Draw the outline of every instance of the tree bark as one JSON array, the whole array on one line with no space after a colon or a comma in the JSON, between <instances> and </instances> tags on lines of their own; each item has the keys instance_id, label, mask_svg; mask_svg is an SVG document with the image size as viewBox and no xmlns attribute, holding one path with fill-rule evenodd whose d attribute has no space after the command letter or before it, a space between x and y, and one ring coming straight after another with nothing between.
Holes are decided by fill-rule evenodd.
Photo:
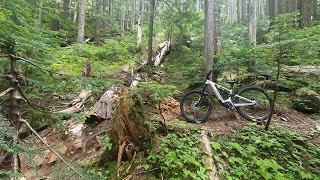
<instances>
[{"instance_id":1,"label":"tree bark","mask_svg":"<svg viewBox=\"0 0 320 180\"><path fill-rule=\"evenodd\" d=\"M93 106L88 114L89 115L89 119L88 117L87 120L91 119L94 121L97 119L101 120L110 119L112 118L112 112L114 107L114 103L116 100L122 87L122 86L116 84L114 85L113 85L109 88L108 89Z\"/></svg>"},{"instance_id":2,"label":"tree bark","mask_svg":"<svg viewBox=\"0 0 320 180\"><path fill-rule=\"evenodd\" d=\"M140 15L138 19L138 23L137 38L137 50L140 51L141 49L142 35L142 18Z\"/></svg>"},{"instance_id":3,"label":"tree bark","mask_svg":"<svg viewBox=\"0 0 320 180\"><path fill-rule=\"evenodd\" d=\"M257 0L250 0L249 18L249 40L255 47L256 45L256 38L257 22Z\"/></svg>"},{"instance_id":4,"label":"tree bark","mask_svg":"<svg viewBox=\"0 0 320 180\"><path fill-rule=\"evenodd\" d=\"M95 42L99 42L99 34L100 26L101 6L101 0L96 0L96 13L95 17L96 15L95 20L96 20L95 27L95 31L94 38Z\"/></svg>"},{"instance_id":5,"label":"tree bark","mask_svg":"<svg viewBox=\"0 0 320 180\"><path fill-rule=\"evenodd\" d=\"M242 12L242 5L243 1L241 0L237 0L237 20L239 24L243 19Z\"/></svg>"},{"instance_id":6,"label":"tree bark","mask_svg":"<svg viewBox=\"0 0 320 180\"><path fill-rule=\"evenodd\" d=\"M53 32L54 31L59 31L60 27L60 22L59 18L54 17L52 20L52 24L51 24ZM60 5L58 1L54 0L56 1L53 1L53 5L52 3L53 8L59 10Z\"/></svg>"},{"instance_id":7,"label":"tree bark","mask_svg":"<svg viewBox=\"0 0 320 180\"><path fill-rule=\"evenodd\" d=\"M268 0L268 5L269 15L270 19L273 19L275 16L275 11L274 6L275 0Z\"/></svg>"},{"instance_id":8,"label":"tree bark","mask_svg":"<svg viewBox=\"0 0 320 180\"><path fill-rule=\"evenodd\" d=\"M134 33L135 27L135 5L136 1L134 0L132 0L131 9L131 14L130 18L131 16L130 21L130 32L133 33Z\"/></svg>"},{"instance_id":9,"label":"tree bark","mask_svg":"<svg viewBox=\"0 0 320 180\"><path fill-rule=\"evenodd\" d=\"M159 48L159 52L155 59L154 65L155 67L159 65L160 65L161 61L165 58L164 57L166 54L170 49L171 42L170 41L166 41L158 45Z\"/></svg>"},{"instance_id":10,"label":"tree bark","mask_svg":"<svg viewBox=\"0 0 320 180\"><path fill-rule=\"evenodd\" d=\"M311 16L312 14L312 6L313 2L310 0L300 0L300 6L299 4L300 10L300 16L299 27L301 28L310 27L312 24Z\"/></svg>"},{"instance_id":11,"label":"tree bark","mask_svg":"<svg viewBox=\"0 0 320 180\"><path fill-rule=\"evenodd\" d=\"M40 0L39 5L38 21L38 27L41 28L42 28L42 12L43 4L43 0Z\"/></svg>"},{"instance_id":12,"label":"tree bark","mask_svg":"<svg viewBox=\"0 0 320 180\"><path fill-rule=\"evenodd\" d=\"M199 12L200 10L200 5L201 1L200 0L196 0L196 12Z\"/></svg>"},{"instance_id":13,"label":"tree bark","mask_svg":"<svg viewBox=\"0 0 320 180\"><path fill-rule=\"evenodd\" d=\"M274 10L275 14L274 14L276 17L279 13L279 0L274 0Z\"/></svg>"},{"instance_id":14,"label":"tree bark","mask_svg":"<svg viewBox=\"0 0 320 180\"><path fill-rule=\"evenodd\" d=\"M200 137L200 141L201 141L203 145L203 150L207 153L204 153L205 159L205 163L206 167L210 167L211 169L207 171L206 172L208 176L208 179L213 180L218 180L220 179L218 175L218 171L213 158L213 154L212 149L210 143L210 141L207 135L207 130L205 130L201 132Z\"/></svg>"},{"instance_id":15,"label":"tree bark","mask_svg":"<svg viewBox=\"0 0 320 180\"><path fill-rule=\"evenodd\" d=\"M121 6L120 15L120 19L121 33L121 37L124 37L125 25L125 6Z\"/></svg>"},{"instance_id":16,"label":"tree bark","mask_svg":"<svg viewBox=\"0 0 320 180\"><path fill-rule=\"evenodd\" d=\"M85 25L85 12L86 4L86 0L80 0L79 9L79 24L78 28L77 43L83 43L84 41Z\"/></svg>"},{"instance_id":17,"label":"tree bark","mask_svg":"<svg viewBox=\"0 0 320 180\"><path fill-rule=\"evenodd\" d=\"M107 1L109 0L103 0L102 10L102 14L103 16L101 24L102 25L102 29L104 36L106 33L106 23L107 9L106 10L107 6Z\"/></svg>"},{"instance_id":18,"label":"tree bark","mask_svg":"<svg viewBox=\"0 0 320 180\"><path fill-rule=\"evenodd\" d=\"M79 4L76 0L75 4L73 18L73 22L75 23L77 19L78 13L78 8Z\"/></svg>"},{"instance_id":19,"label":"tree bark","mask_svg":"<svg viewBox=\"0 0 320 180\"><path fill-rule=\"evenodd\" d=\"M293 12L297 10L297 5L298 1L296 0L288 0L287 2L286 9L288 13L289 13Z\"/></svg>"},{"instance_id":20,"label":"tree bark","mask_svg":"<svg viewBox=\"0 0 320 180\"><path fill-rule=\"evenodd\" d=\"M213 37L214 51L214 55L220 54L221 52L221 19L220 15L221 9L220 2L222 1L218 0L214 0L214 12L213 16L214 21Z\"/></svg>"},{"instance_id":21,"label":"tree bark","mask_svg":"<svg viewBox=\"0 0 320 180\"><path fill-rule=\"evenodd\" d=\"M206 66L205 71L205 75L211 71L213 70L213 59L212 59L214 52L214 45L213 34L214 28L213 26L214 22L213 15L214 9L213 4L213 0L205 0L205 31L205 35L204 50L204 54ZM211 81L212 80L212 76L210 76Z\"/></svg>"},{"instance_id":22,"label":"tree bark","mask_svg":"<svg viewBox=\"0 0 320 180\"><path fill-rule=\"evenodd\" d=\"M63 16L65 19L65 20L69 19L70 9L70 0L63 0Z\"/></svg>"},{"instance_id":23,"label":"tree bark","mask_svg":"<svg viewBox=\"0 0 320 180\"><path fill-rule=\"evenodd\" d=\"M152 56L153 50L152 52L153 36L153 28L155 8L155 0L150 0L150 6L149 4L150 9L149 14L149 32L148 49L148 64L149 66L153 66Z\"/></svg>"},{"instance_id":24,"label":"tree bark","mask_svg":"<svg viewBox=\"0 0 320 180\"><path fill-rule=\"evenodd\" d=\"M314 1L313 4L313 16L316 17L317 17L317 12L318 0L312 0Z\"/></svg>"}]
</instances>

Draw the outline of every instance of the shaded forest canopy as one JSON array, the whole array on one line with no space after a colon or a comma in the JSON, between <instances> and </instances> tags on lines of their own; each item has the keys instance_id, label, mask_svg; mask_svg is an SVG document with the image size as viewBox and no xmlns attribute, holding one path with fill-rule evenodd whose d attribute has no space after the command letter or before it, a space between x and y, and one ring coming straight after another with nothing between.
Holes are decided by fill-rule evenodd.
<instances>
[{"instance_id":1,"label":"shaded forest canopy","mask_svg":"<svg viewBox=\"0 0 320 180\"><path fill-rule=\"evenodd\" d=\"M272 179L320 179L320 154L319 147L320 121L320 9L318 0L114 0L0 0L0 178L39 178L72 179L72 176L87 179ZM200 124L186 123L180 114L179 101L186 91L201 88L205 76L209 71L213 72L211 79L228 87L225 80L238 80L237 88L254 85L265 88L273 97L275 108L266 127L246 122L233 111L223 111L213 99L214 112L207 122ZM40 140L29 127L33 128L44 139Z\"/></svg>"}]
</instances>

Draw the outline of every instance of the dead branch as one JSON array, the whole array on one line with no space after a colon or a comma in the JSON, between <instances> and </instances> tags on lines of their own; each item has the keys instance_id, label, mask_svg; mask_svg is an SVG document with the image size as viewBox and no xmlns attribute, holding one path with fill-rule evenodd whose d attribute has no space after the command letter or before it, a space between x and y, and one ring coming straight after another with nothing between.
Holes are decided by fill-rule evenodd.
<instances>
[{"instance_id":1,"label":"dead branch","mask_svg":"<svg viewBox=\"0 0 320 180\"><path fill-rule=\"evenodd\" d=\"M2 74L0 74L0 78L8 78L8 75Z\"/></svg>"},{"instance_id":2,"label":"dead branch","mask_svg":"<svg viewBox=\"0 0 320 180\"><path fill-rule=\"evenodd\" d=\"M44 71L51 72L49 73L60 75L65 75L61 73L57 73L52 71L40 66L33 62L31 62L31 61L21 57L11 54L2 54L4 53L0 54L0 58L10 58L14 60L17 60L25 62L32 65L33 66L38 68Z\"/></svg>"},{"instance_id":3,"label":"dead branch","mask_svg":"<svg viewBox=\"0 0 320 180\"><path fill-rule=\"evenodd\" d=\"M11 87L9 88L1 93L0 92L0 97L1 97L9 93L15 89Z\"/></svg>"},{"instance_id":4,"label":"dead branch","mask_svg":"<svg viewBox=\"0 0 320 180\"><path fill-rule=\"evenodd\" d=\"M62 156L51 147L49 145L38 133L34 130L26 120L22 119L20 119L20 122L25 123L30 130L43 142L41 143L44 143L48 149L49 149L56 155L57 155L58 158L63 162L71 169L77 174L81 177L84 178L84 176L79 172L70 164L63 158L62 157Z\"/></svg>"},{"instance_id":5,"label":"dead branch","mask_svg":"<svg viewBox=\"0 0 320 180\"><path fill-rule=\"evenodd\" d=\"M92 94L92 93L93 92L84 90L76 97L78 98L75 98L70 104L73 106L71 107L70 107L64 110L59 111L58 113L75 113L80 112L85 102Z\"/></svg>"}]
</instances>

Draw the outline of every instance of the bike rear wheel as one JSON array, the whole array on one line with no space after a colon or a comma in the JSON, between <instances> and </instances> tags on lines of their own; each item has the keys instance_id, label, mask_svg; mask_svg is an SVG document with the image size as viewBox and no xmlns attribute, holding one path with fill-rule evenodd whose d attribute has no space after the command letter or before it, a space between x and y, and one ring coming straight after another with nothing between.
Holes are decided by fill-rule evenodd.
<instances>
[{"instance_id":1,"label":"bike rear wheel","mask_svg":"<svg viewBox=\"0 0 320 180\"><path fill-rule=\"evenodd\" d=\"M260 120L258 121L263 121L267 119L271 114L271 101L272 103L271 97L265 90L259 87L255 86L251 86L242 89L236 94L250 100L254 100L256 103L253 105L240 106L236 106L236 109L241 116L247 120L253 121ZM236 96L235 100L236 104L245 104L249 102L244 99Z\"/></svg>"},{"instance_id":2,"label":"bike rear wheel","mask_svg":"<svg viewBox=\"0 0 320 180\"><path fill-rule=\"evenodd\" d=\"M184 95L182 99L181 98L180 107L181 113L184 118L190 122L195 122L199 123L207 120L208 119L212 112L212 104L208 95L205 93L201 91L197 90L192 90L194 91L190 91Z\"/></svg>"}]
</instances>

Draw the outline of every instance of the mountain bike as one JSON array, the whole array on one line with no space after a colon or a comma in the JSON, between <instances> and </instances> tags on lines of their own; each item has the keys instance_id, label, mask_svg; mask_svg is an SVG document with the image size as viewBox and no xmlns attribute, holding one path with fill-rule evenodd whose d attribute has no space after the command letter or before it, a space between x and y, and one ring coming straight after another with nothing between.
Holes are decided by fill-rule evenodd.
<instances>
[{"instance_id":1,"label":"mountain bike","mask_svg":"<svg viewBox=\"0 0 320 180\"><path fill-rule=\"evenodd\" d=\"M271 102L272 102L270 94L267 93L267 91L257 86L249 86L241 88L239 91L235 92L234 85L238 81L226 81L226 83L230 85L231 89L225 87L209 80L211 74L211 70L207 75L206 81L204 83L204 87L200 90L192 90L186 93L181 100L180 104L180 108L182 116L187 120L191 122L195 122L200 123L206 121L210 116L213 110L213 104L210 97L212 95L207 92L208 87L212 90L212 94L216 97L221 105L229 110L236 109L237 111L244 119L252 121L266 121L271 114Z\"/></svg>"}]
</instances>

